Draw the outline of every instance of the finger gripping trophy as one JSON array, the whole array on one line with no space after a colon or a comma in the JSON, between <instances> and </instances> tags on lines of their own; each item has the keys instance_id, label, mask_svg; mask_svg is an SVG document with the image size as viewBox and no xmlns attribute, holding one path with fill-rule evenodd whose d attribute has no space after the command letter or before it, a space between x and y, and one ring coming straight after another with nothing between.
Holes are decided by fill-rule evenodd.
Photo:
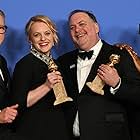
<instances>
[{"instance_id":1,"label":"finger gripping trophy","mask_svg":"<svg viewBox=\"0 0 140 140\"><path fill-rule=\"evenodd\" d=\"M64 84L62 78L60 82L55 84L53 87L53 89L56 99L54 103L54 105L57 105L67 101L73 101L73 99L67 96L67 95ZM50 72L54 72L58 70L58 67L55 63L52 58L49 60L48 67L50 71Z\"/></svg>"},{"instance_id":2,"label":"finger gripping trophy","mask_svg":"<svg viewBox=\"0 0 140 140\"><path fill-rule=\"evenodd\" d=\"M100 77L97 75L96 75L95 79L91 82L87 82L86 84L92 91L101 95L104 95L104 91L103 88L105 84L104 81L102 81ZM120 56L115 54L112 54L109 58L110 62L106 64L109 65L111 67L112 67L116 64L119 63L120 59Z\"/></svg>"}]
</instances>

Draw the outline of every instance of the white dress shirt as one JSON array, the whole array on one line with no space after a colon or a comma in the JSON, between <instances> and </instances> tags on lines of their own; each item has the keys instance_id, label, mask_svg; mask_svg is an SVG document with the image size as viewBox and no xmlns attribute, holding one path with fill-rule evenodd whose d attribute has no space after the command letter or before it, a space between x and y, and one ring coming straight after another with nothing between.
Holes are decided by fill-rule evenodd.
<instances>
[{"instance_id":1,"label":"white dress shirt","mask_svg":"<svg viewBox=\"0 0 140 140\"><path fill-rule=\"evenodd\" d=\"M4 79L1 69L0 70L0 75L3 81L4 81Z\"/></svg>"}]
</instances>

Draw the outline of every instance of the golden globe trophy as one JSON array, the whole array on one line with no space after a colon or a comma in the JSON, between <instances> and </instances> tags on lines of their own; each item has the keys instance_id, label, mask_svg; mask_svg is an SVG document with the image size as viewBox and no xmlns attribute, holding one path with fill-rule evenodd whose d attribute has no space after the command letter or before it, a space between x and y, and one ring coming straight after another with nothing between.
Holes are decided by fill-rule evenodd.
<instances>
[{"instance_id":1,"label":"golden globe trophy","mask_svg":"<svg viewBox=\"0 0 140 140\"><path fill-rule=\"evenodd\" d=\"M86 84L92 91L97 93L101 95L104 95L104 91L103 88L105 84L104 81L102 81L100 77L97 75L96 75L95 79L91 82L87 82ZM106 64L109 65L111 67L112 67L116 64L119 63L120 59L120 56L115 54L112 54L109 58L110 62Z\"/></svg>"},{"instance_id":2,"label":"golden globe trophy","mask_svg":"<svg viewBox=\"0 0 140 140\"><path fill-rule=\"evenodd\" d=\"M114 45L118 47L122 50L122 49L126 49L131 56L138 71L140 72L140 58L137 54L129 44L119 43Z\"/></svg>"},{"instance_id":3,"label":"golden globe trophy","mask_svg":"<svg viewBox=\"0 0 140 140\"><path fill-rule=\"evenodd\" d=\"M55 84L53 87L53 89L56 99L54 103L54 105L57 105L67 101L73 101L73 99L67 96L67 95L64 84L62 78L60 82ZM50 72L54 72L57 71L58 67L55 63L52 58L51 58L48 64L48 69L49 67Z\"/></svg>"}]
</instances>

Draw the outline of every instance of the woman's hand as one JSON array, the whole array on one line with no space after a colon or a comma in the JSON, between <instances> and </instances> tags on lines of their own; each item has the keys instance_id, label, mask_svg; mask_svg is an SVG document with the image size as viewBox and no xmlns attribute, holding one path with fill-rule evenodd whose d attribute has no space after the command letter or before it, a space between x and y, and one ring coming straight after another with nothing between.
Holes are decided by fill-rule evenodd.
<instances>
[{"instance_id":1,"label":"woman's hand","mask_svg":"<svg viewBox=\"0 0 140 140\"><path fill-rule=\"evenodd\" d=\"M55 84L60 82L62 78L61 73L58 71L54 71L56 72L52 72L47 74L47 78L46 83L49 88L52 89Z\"/></svg>"}]
</instances>

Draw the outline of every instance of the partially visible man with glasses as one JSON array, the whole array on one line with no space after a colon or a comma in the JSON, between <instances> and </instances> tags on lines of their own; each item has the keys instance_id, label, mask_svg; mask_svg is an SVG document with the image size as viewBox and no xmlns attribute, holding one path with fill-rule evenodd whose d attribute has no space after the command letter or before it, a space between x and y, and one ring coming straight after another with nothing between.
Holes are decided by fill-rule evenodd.
<instances>
[{"instance_id":1,"label":"partially visible man with glasses","mask_svg":"<svg viewBox=\"0 0 140 140\"><path fill-rule=\"evenodd\" d=\"M13 121L17 115L17 112L18 104L7 107L8 105L9 86L10 80L10 75L8 70L7 65L5 58L1 55L0 56L0 140L20 140L22 139L16 136L16 135L11 132L10 131L9 126ZM4 40L5 37L5 33L7 29L7 26L5 24L5 15L3 11L1 9L0 12L0 46Z\"/></svg>"},{"instance_id":2,"label":"partially visible man with glasses","mask_svg":"<svg viewBox=\"0 0 140 140\"><path fill-rule=\"evenodd\" d=\"M3 11L1 9L0 12L0 46L3 41L5 36L5 33L7 29L7 26L5 24L5 15Z\"/></svg>"}]
</instances>

